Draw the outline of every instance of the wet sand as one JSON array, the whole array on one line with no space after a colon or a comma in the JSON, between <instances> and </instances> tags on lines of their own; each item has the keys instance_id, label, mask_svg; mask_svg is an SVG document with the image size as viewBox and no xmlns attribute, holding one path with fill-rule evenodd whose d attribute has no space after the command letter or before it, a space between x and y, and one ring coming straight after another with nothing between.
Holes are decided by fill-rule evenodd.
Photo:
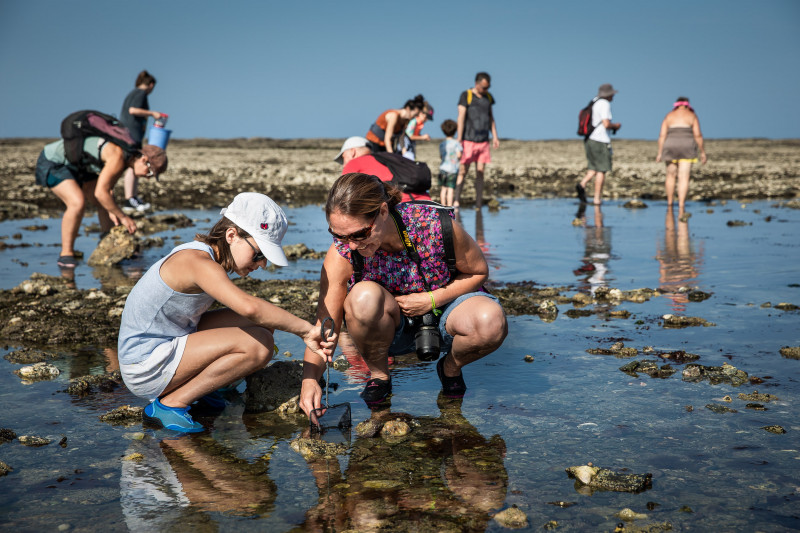
<instances>
[{"instance_id":1,"label":"wet sand","mask_svg":"<svg viewBox=\"0 0 800 533\"><path fill-rule=\"evenodd\" d=\"M142 179L139 192L156 210L202 208L226 204L237 192L251 190L263 192L280 202L292 205L323 202L329 187L342 169L333 160L342 143L342 139L228 139L172 140L168 147L170 166L159 182ZM737 139L733 140L706 140L709 163L694 166L689 195L691 200L718 199L784 199L797 197L800 191L800 140ZM486 194L491 197L513 197L536 198L573 197L575 184L586 170L582 142L577 139L549 141L503 140L488 169ZM36 158L48 139L0 139L0 220L41 216L60 216L62 207L58 199L45 188L35 185L33 175ZM605 199L633 198L662 199L664 192L664 165L655 161L656 141L614 140L614 170L605 185ZM418 143L419 159L429 164L435 176L439 165L438 145L440 140ZM470 178L465 186L464 205L469 204L474 194ZM123 196L120 182L117 187L117 198ZM434 183L432 193L438 196L438 186Z\"/></svg>"}]
</instances>

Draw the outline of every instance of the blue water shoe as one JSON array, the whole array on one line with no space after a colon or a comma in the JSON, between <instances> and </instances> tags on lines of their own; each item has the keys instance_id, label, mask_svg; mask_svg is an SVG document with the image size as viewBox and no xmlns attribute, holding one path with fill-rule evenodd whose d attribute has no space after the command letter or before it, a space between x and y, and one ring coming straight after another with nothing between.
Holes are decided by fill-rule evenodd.
<instances>
[{"instance_id":1,"label":"blue water shoe","mask_svg":"<svg viewBox=\"0 0 800 533\"><path fill-rule=\"evenodd\" d=\"M164 405L157 399L145 407L143 414L144 421L158 428L164 428L172 430L191 433L203 431L205 428L199 423L194 421L188 412L189 408L185 408L169 407Z\"/></svg>"}]
</instances>

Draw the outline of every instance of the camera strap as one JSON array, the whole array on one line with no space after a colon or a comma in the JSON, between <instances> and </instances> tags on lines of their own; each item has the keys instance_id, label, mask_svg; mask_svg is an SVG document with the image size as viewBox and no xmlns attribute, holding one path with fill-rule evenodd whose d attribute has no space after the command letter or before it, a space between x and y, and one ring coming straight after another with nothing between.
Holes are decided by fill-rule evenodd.
<instances>
[{"instance_id":1,"label":"camera strap","mask_svg":"<svg viewBox=\"0 0 800 533\"><path fill-rule=\"evenodd\" d=\"M419 274L421 277L427 292L431 292L431 289L424 272L421 262L421 258L409 236L407 229L399 213L391 207L389 211L393 219L399 235L405 249L407 253L415 263L417 265Z\"/></svg>"}]
</instances>

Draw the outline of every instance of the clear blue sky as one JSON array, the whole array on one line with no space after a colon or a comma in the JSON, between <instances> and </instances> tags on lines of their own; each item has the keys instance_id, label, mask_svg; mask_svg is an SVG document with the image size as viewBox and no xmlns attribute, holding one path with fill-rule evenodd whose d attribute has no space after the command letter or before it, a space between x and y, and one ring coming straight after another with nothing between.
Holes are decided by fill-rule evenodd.
<instances>
[{"instance_id":1,"label":"clear blue sky","mask_svg":"<svg viewBox=\"0 0 800 533\"><path fill-rule=\"evenodd\" d=\"M91 107L117 115L140 70L148 69L159 81L150 97L151 109L169 113L173 138L297 137L342 137L364 134L378 114L422 92L435 108L435 119L425 130L438 138L442 119L456 117L458 93L472 85L476 71L490 72L500 138L533 139L576 139L577 113L605 82L620 90L612 106L614 120L622 122L619 138L656 139L661 120L678 95L690 96L707 138L800 138L800 2L794 0L622 1L401 1L233 1L0 0L0 137L56 137L61 119L74 110Z\"/></svg>"}]
</instances>

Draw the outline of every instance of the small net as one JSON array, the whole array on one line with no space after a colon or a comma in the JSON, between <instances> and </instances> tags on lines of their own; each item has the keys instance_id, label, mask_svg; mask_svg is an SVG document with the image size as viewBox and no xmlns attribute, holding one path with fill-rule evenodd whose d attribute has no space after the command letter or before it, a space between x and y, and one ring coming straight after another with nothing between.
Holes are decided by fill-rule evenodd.
<instances>
[{"instance_id":1,"label":"small net","mask_svg":"<svg viewBox=\"0 0 800 533\"><path fill-rule=\"evenodd\" d=\"M342 432L347 431L348 435L352 424L351 415L351 408L349 403L345 403L333 405L329 405L330 364L326 362L325 395L325 405L312 411L309 421L312 433L324 433L329 430L333 429L337 429ZM326 324L330 320L331 326L329 333L333 333L333 322L332 318L328 317L322 322L321 329L323 338L329 338L324 329Z\"/></svg>"}]
</instances>

